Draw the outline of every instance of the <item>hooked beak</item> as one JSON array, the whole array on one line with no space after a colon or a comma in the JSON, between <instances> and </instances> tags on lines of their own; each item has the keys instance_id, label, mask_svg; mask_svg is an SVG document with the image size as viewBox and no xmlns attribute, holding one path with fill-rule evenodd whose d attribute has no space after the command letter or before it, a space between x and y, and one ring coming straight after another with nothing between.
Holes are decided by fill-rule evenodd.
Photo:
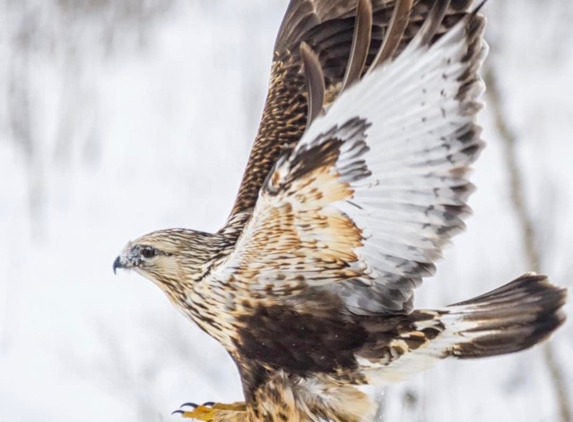
<instances>
[{"instance_id":1,"label":"hooked beak","mask_svg":"<svg viewBox=\"0 0 573 422\"><path fill-rule=\"evenodd\" d=\"M126 268L120 256L119 256L114 260L113 267L114 274L116 274L117 269L120 268L118 269Z\"/></svg>"}]
</instances>

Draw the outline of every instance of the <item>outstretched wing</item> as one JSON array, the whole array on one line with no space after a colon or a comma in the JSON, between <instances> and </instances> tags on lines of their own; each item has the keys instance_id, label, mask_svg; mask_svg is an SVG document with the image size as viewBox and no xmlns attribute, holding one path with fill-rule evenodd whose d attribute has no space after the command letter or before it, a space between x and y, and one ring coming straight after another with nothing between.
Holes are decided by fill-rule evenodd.
<instances>
[{"instance_id":1,"label":"outstretched wing","mask_svg":"<svg viewBox=\"0 0 573 422\"><path fill-rule=\"evenodd\" d=\"M353 41L356 28L357 0L291 0L284 18L275 44L269 89L259 130L253 146L237 197L227 224L223 230L228 232L230 236L238 237L245 223L249 218L257 200L262 184L283 151L293 148L300 140L307 126L308 116L308 90L306 82L304 61L300 51L301 43L306 43L315 53L324 75L325 95L325 105L331 103L336 97L345 80L361 76L351 73L347 75L349 57L359 57L366 62L365 71L370 66L387 34L395 2L394 0L372 0L371 21L362 21L362 32L370 35L371 42L367 44L361 43L363 55L353 53ZM417 31L427 15L434 0L417 0L405 28L394 36L395 54L402 49ZM452 0L447 10L447 16L438 32L438 36L458 21L472 0ZM364 63L355 63L350 69L362 68Z\"/></svg>"},{"instance_id":2,"label":"outstretched wing","mask_svg":"<svg viewBox=\"0 0 573 422\"><path fill-rule=\"evenodd\" d=\"M289 297L310 287L330 290L338 294L350 311L357 313L403 313L412 311L413 290L424 277L433 274L435 261L450 238L464 228L463 219L470 213L466 202L473 188L467 177L469 166L481 151L480 129L475 123L483 85L477 73L487 49L482 37L484 18L476 13L468 14L433 45L430 41L441 24L448 1L437 1L431 17L405 50L395 59L381 64L341 94L324 115L316 119L293 150L282 155L265 181L253 215L231 255L211 273L211 277L231 283L239 291L271 297Z\"/></svg>"}]
</instances>

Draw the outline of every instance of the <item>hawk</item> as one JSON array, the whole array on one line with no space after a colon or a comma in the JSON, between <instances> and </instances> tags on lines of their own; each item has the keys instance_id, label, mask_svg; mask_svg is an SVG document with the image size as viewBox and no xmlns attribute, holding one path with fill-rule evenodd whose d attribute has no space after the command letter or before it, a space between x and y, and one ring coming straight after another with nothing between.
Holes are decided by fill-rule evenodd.
<instances>
[{"instance_id":1,"label":"hawk","mask_svg":"<svg viewBox=\"0 0 573 422\"><path fill-rule=\"evenodd\" d=\"M238 367L246 401L232 404L210 403L176 411L186 417L207 421L328 421L347 422L369 421L374 415L375 405L357 386L376 385L402 380L444 358L479 358L521 351L547 338L564 320L565 291L552 285L544 275L526 274L500 288L467 301L431 310L414 310L414 291L425 277L432 276L445 244L464 229L464 219L471 213L466 203L475 186L468 181L469 168L484 146L476 120L484 87L478 71L488 49L483 39L484 18L469 0L290 0L275 46L269 91L260 126L233 209L224 227L215 234L183 229L159 230L127 244L112 267L130 269L155 282L176 308L224 346Z\"/></svg>"}]
</instances>

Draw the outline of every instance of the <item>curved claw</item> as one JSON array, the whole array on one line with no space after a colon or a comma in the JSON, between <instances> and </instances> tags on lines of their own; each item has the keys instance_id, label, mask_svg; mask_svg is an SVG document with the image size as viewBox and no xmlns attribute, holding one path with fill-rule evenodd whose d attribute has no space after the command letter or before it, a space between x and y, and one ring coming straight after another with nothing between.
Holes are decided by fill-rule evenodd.
<instances>
[{"instance_id":1,"label":"curved claw","mask_svg":"<svg viewBox=\"0 0 573 422\"><path fill-rule=\"evenodd\" d=\"M187 402L189 403L185 403L180 406L180 408L186 407L190 407L194 409L198 407L198 405L197 404L192 402Z\"/></svg>"},{"instance_id":2,"label":"curved claw","mask_svg":"<svg viewBox=\"0 0 573 422\"><path fill-rule=\"evenodd\" d=\"M209 407L211 407L215 405L215 402L209 401L204 403L203 402L202 406Z\"/></svg>"},{"instance_id":3,"label":"curved claw","mask_svg":"<svg viewBox=\"0 0 573 422\"><path fill-rule=\"evenodd\" d=\"M183 410L176 410L172 412L171 415L179 414L182 415L185 413Z\"/></svg>"}]
</instances>

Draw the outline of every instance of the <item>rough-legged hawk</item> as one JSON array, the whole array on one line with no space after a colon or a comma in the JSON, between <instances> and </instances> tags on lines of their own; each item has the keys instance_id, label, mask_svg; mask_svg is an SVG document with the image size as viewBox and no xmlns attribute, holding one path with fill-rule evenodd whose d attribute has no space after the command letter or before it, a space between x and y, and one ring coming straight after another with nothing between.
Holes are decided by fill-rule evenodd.
<instances>
[{"instance_id":1,"label":"rough-legged hawk","mask_svg":"<svg viewBox=\"0 0 573 422\"><path fill-rule=\"evenodd\" d=\"M236 362L243 383L245 403L196 405L181 415L207 421L321 421L354 422L371 420L375 409L370 399L355 386L402 380L443 358L477 358L520 351L546 339L563 321L564 290L552 286L544 275L527 274L500 288L465 302L432 310L414 310L414 289L435 272L434 262L441 256L443 246L464 229L464 221L470 211L466 203L474 188L468 179L468 169L484 147L476 121L484 85L477 73L488 49L483 39L484 19L468 0L291 0L275 45L270 86L262 120L233 210L225 226L215 234L182 229L158 230L127 244L113 267L132 269L156 283L178 309L224 346Z\"/></svg>"}]
</instances>

